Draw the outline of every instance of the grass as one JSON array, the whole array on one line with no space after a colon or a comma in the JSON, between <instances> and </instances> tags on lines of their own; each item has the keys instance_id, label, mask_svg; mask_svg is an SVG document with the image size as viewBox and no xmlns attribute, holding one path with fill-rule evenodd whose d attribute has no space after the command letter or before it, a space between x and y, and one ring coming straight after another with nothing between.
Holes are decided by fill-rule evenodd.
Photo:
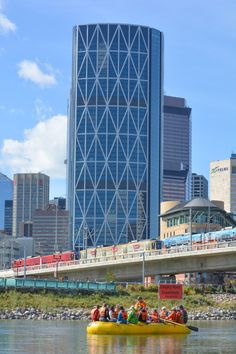
<instances>
[{"instance_id":1,"label":"grass","mask_svg":"<svg viewBox=\"0 0 236 354\"><path fill-rule=\"evenodd\" d=\"M0 292L0 310L6 309L25 308L33 307L45 311L55 311L60 308L78 308L91 309L94 305L106 302L110 305L121 304L128 308L136 302L138 296L143 296L149 308L158 308L158 295L157 286L152 286L148 288L138 285L132 285L125 289L118 286L118 292L114 294L111 294L99 292L88 294L74 294L56 293L43 291L36 293L13 291ZM211 297L204 293L200 293L191 287L185 288L184 306L189 310L205 310L210 306L226 309L236 309L236 304L226 301L219 304ZM179 301L161 301L160 306L165 306L169 308L180 303Z\"/></svg>"}]
</instances>

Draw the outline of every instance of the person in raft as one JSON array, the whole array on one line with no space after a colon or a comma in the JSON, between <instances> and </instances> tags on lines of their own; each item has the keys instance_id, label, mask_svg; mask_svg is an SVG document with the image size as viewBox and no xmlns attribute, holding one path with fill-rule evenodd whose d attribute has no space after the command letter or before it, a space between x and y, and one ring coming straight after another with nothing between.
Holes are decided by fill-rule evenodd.
<instances>
[{"instance_id":1,"label":"person in raft","mask_svg":"<svg viewBox=\"0 0 236 354\"><path fill-rule=\"evenodd\" d=\"M134 306L137 311L139 311L143 308L146 308L146 304L142 297L140 295L137 300L137 301Z\"/></svg>"},{"instance_id":2,"label":"person in raft","mask_svg":"<svg viewBox=\"0 0 236 354\"><path fill-rule=\"evenodd\" d=\"M146 308L145 307L141 309L139 313L138 320L143 323L147 323L149 322L149 318L148 313Z\"/></svg>"},{"instance_id":3,"label":"person in raft","mask_svg":"<svg viewBox=\"0 0 236 354\"><path fill-rule=\"evenodd\" d=\"M112 322L117 322L117 316L114 306L111 306L109 310L109 321Z\"/></svg>"},{"instance_id":4,"label":"person in raft","mask_svg":"<svg viewBox=\"0 0 236 354\"><path fill-rule=\"evenodd\" d=\"M150 319L152 323L158 323L159 321L159 315L157 309L153 309L151 312L151 314Z\"/></svg>"},{"instance_id":5,"label":"person in raft","mask_svg":"<svg viewBox=\"0 0 236 354\"><path fill-rule=\"evenodd\" d=\"M180 305L179 308L182 314L183 319L183 323L186 324L188 320L188 314L186 310L183 306L184 305Z\"/></svg>"},{"instance_id":6,"label":"person in raft","mask_svg":"<svg viewBox=\"0 0 236 354\"><path fill-rule=\"evenodd\" d=\"M171 321L176 322L177 318L177 312L176 307L174 307L171 309L171 313L166 317L166 320L170 320Z\"/></svg>"},{"instance_id":7,"label":"person in raft","mask_svg":"<svg viewBox=\"0 0 236 354\"><path fill-rule=\"evenodd\" d=\"M166 319L168 317L169 313L166 307L162 307L160 314L160 318L162 319Z\"/></svg>"},{"instance_id":8,"label":"person in raft","mask_svg":"<svg viewBox=\"0 0 236 354\"><path fill-rule=\"evenodd\" d=\"M129 310L128 314L128 318L127 319L128 323L135 324L139 323L138 322L138 318L136 310L134 306L132 306Z\"/></svg>"},{"instance_id":9,"label":"person in raft","mask_svg":"<svg viewBox=\"0 0 236 354\"><path fill-rule=\"evenodd\" d=\"M91 315L91 320L94 321L99 321L100 314L99 310L100 306L98 305L96 306L91 310L91 314L90 317Z\"/></svg>"},{"instance_id":10,"label":"person in raft","mask_svg":"<svg viewBox=\"0 0 236 354\"><path fill-rule=\"evenodd\" d=\"M100 309L99 314L100 314L99 319L99 321L105 322L109 321L109 312L107 304L104 303Z\"/></svg>"},{"instance_id":11,"label":"person in raft","mask_svg":"<svg viewBox=\"0 0 236 354\"><path fill-rule=\"evenodd\" d=\"M117 320L117 322L123 324L127 324L127 313L124 308L125 307L121 306L120 309Z\"/></svg>"}]
</instances>

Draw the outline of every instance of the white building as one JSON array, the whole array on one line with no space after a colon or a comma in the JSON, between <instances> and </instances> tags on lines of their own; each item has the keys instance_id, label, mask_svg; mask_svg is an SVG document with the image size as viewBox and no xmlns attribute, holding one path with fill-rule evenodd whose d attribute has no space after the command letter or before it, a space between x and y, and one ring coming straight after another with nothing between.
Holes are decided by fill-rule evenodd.
<instances>
[{"instance_id":1,"label":"white building","mask_svg":"<svg viewBox=\"0 0 236 354\"><path fill-rule=\"evenodd\" d=\"M236 216L236 154L232 154L230 159L224 160L220 160L211 162L210 167L210 192L211 200L220 200L224 202L224 209L228 212L232 213Z\"/></svg>"}]
</instances>

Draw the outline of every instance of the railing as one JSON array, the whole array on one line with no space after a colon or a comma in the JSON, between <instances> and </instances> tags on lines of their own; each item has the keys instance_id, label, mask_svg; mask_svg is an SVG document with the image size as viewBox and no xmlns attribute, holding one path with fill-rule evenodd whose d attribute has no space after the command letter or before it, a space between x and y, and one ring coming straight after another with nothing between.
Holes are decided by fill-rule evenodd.
<instances>
[{"instance_id":1,"label":"railing","mask_svg":"<svg viewBox=\"0 0 236 354\"><path fill-rule=\"evenodd\" d=\"M35 266L26 266L26 272L31 271L36 271L45 269L49 269L57 271L61 268L69 268L74 266L83 265L101 264L102 263L126 260L138 260L142 261L144 256L146 261L151 257L168 255L171 254L176 254L187 253L193 251L200 251L212 249L218 249L225 248L236 247L236 241L229 242L212 243L204 244L196 244L192 246L185 245L181 246L176 246L166 249L157 250L139 251L133 252L117 255L113 255L98 257L76 260L66 262L62 262L47 264L43 264ZM24 266L15 270L15 274L16 276L24 274Z\"/></svg>"},{"instance_id":2,"label":"railing","mask_svg":"<svg viewBox=\"0 0 236 354\"><path fill-rule=\"evenodd\" d=\"M26 278L28 279L16 278L0 278L0 288L12 288L17 289L21 288L46 289L57 290L55 289L70 290L78 290L85 289L83 290L110 291L115 291L117 286L113 283L105 283L91 282L69 281L48 280L38 279L32 279Z\"/></svg>"}]
</instances>

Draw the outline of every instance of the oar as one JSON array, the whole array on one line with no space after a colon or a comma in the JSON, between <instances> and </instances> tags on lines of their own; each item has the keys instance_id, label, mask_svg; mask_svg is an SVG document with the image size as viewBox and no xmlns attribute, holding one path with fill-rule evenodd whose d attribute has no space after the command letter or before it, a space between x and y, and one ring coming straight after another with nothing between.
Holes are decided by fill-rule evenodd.
<instances>
[{"instance_id":1,"label":"oar","mask_svg":"<svg viewBox=\"0 0 236 354\"><path fill-rule=\"evenodd\" d=\"M199 328L194 326L188 325L186 325L190 330L198 332L199 330Z\"/></svg>"},{"instance_id":2,"label":"oar","mask_svg":"<svg viewBox=\"0 0 236 354\"><path fill-rule=\"evenodd\" d=\"M180 324L173 321L165 320L167 319L161 319L164 321L171 324L176 325L184 325L191 330L194 331L198 332L199 331L198 327L193 326L184 324Z\"/></svg>"}]
</instances>

